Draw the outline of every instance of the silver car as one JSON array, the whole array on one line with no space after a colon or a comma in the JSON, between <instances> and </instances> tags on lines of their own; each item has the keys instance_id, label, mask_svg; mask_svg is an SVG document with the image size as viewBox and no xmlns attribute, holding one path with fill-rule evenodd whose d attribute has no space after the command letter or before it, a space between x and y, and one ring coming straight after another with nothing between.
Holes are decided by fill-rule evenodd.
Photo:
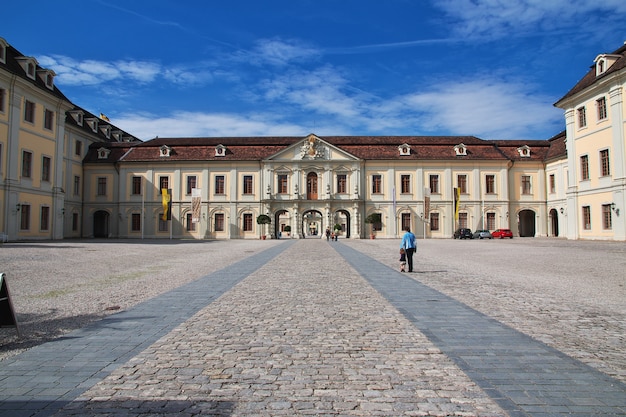
<instances>
[{"instance_id":1,"label":"silver car","mask_svg":"<svg viewBox=\"0 0 626 417\"><path fill-rule=\"evenodd\" d=\"M473 239L483 239L487 238L489 239L493 239L493 237L489 231L490 230L476 230L473 234Z\"/></svg>"}]
</instances>

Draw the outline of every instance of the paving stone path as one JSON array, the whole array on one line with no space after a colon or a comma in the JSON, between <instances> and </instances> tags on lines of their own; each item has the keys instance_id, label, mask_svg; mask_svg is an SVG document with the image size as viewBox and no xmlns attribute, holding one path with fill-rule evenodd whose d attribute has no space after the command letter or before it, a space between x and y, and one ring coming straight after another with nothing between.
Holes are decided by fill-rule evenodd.
<instances>
[{"instance_id":1,"label":"paving stone path","mask_svg":"<svg viewBox=\"0 0 626 417\"><path fill-rule=\"evenodd\" d=\"M626 415L626 386L433 290L339 242L309 239L284 243L81 330L3 361L0 370L0 416L288 416L296 415L337 416L477 416Z\"/></svg>"}]
</instances>

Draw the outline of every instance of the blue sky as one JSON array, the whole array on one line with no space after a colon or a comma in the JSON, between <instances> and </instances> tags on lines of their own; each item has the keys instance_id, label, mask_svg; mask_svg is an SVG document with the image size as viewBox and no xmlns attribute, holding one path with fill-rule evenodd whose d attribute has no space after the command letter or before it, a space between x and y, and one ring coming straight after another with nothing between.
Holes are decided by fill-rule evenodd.
<instances>
[{"instance_id":1,"label":"blue sky","mask_svg":"<svg viewBox=\"0 0 626 417\"><path fill-rule=\"evenodd\" d=\"M529 0L329 0L231 1L195 0L63 0L56 2L36 0L5 3L0 36L19 50L57 73L56 83L69 99L86 110L107 115L113 124L146 141L154 137L236 136L349 135L474 135L484 139L547 139L564 129L563 113L552 105L584 75L598 54L617 50L626 40L626 0Z\"/></svg>"}]
</instances>

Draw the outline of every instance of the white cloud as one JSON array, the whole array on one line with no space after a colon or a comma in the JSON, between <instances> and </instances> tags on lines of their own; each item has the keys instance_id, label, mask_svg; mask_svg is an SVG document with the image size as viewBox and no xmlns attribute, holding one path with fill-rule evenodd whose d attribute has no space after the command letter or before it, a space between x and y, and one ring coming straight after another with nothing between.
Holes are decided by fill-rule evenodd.
<instances>
[{"instance_id":1,"label":"white cloud","mask_svg":"<svg viewBox=\"0 0 626 417\"><path fill-rule=\"evenodd\" d=\"M583 0L440 0L433 3L451 17L456 20L456 28L461 34L494 38L521 32L534 33L538 29L553 29L573 28L584 31L586 23L594 18L593 13L621 14L626 13L626 3L622 0L607 0L599 2Z\"/></svg>"},{"instance_id":2,"label":"white cloud","mask_svg":"<svg viewBox=\"0 0 626 417\"><path fill-rule=\"evenodd\" d=\"M463 81L456 83L446 83L427 91L407 95L399 100L406 108L407 117L413 116L418 125L432 131L442 130L451 132L451 134L472 134L487 139L526 139L538 128L552 125L557 126L563 123L561 111L552 107L550 98L530 90L528 85L520 82L507 82L499 80L477 79L472 81Z\"/></svg>"},{"instance_id":3,"label":"white cloud","mask_svg":"<svg viewBox=\"0 0 626 417\"><path fill-rule=\"evenodd\" d=\"M320 56L319 50L300 41L292 40L287 41L275 38L276 39L262 39L258 40L255 46L251 51L239 52L234 55L233 60L248 63L255 65L285 66L291 63L309 61Z\"/></svg>"},{"instance_id":4,"label":"white cloud","mask_svg":"<svg viewBox=\"0 0 626 417\"><path fill-rule=\"evenodd\" d=\"M126 116L116 117L113 122L118 126L126 131L143 140L151 139L157 136L162 137L185 137L240 136L296 135L304 134L305 130L296 124L281 121L271 114L252 113L248 114L215 113L185 112L180 111L167 116L155 116L147 114L134 114Z\"/></svg>"},{"instance_id":5,"label":"white cloud","mask_svg":"<svg viewBox=\"0 0 626 417\"><path fill-rule=\"evenodd\" d=\"M109 62L93 60L88 60L80 61L69 57L59 55L43 56L37 59L42 66L53 69L57 75L60 84L71 86L82 85L91 85L100 84L116 80L130 80L142 83L150 82L154 80L161 70L160 65L152 62L142 61L121 61Z\"/></svg>"}]
</instances>

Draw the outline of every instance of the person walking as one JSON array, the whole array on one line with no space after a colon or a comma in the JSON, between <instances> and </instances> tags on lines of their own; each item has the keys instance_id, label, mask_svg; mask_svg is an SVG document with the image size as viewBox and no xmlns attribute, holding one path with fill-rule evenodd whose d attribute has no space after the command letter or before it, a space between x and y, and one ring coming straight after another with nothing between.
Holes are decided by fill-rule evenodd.
<instances>
[{"instance_id":1,"label":"person walking","mask_svg":"<svg viewBox=\"0 0 626 417\"><path fill-rule=\"evenodd\" d=\"M416 249L416 240L415 235L411 232L409 227L407 226L404 234L401 241L400 248L403 248L405 250L406 260L408 268L408 272L413 272L413 255Z\"/></svg>"}]
</instances>

